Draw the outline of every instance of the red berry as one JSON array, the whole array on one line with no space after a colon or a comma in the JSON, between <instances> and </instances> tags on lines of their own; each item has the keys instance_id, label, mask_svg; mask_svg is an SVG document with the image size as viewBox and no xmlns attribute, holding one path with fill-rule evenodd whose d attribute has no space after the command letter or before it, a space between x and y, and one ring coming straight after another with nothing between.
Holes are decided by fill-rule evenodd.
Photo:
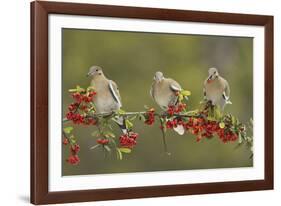
<instances>
[{"instance_id":1,"label":"red berry","mask_svg":"<svg viewBox=\"0 0 281 206\"><path fill-rule=\"evenodd\" d=\"M76 102L81 103L82 99L83 99L80 93L76 92L77 93L72 94L72 96L75 100Z\"/></svg>"},{"instance_id":2,"label":"red berry","mask_svg":"<svg viewBox=\"0 0 281 206\"><path fill-rule=\"evenodd\" d=\"M155 112L154 108L151 108L146 114L146 119L144 123L150 125L152 125L154 123L155 119L154 112Z\"/></svg>"},{"instance_id":3,"label":"red berry","mask_svg":"<svg viewBox=\"0 0 281 206\"><path fill-rule=\"evenodd\" d=\"M80 146L77 144L73 145L72 145L70 149L71 149L72 154L77 154L80 150Z\"/></svg>"},{"instance_id":4,"label":"red berry","mask_svg":"<svg viewBox=\"0 0 281 206\"><path fill-rule=\"evenodd\" d=\"M129 137L134 139L135 141L138 136L138 134L133 132L130 132L129 136L130 135Z\"/></svg>"},{"instance_id":5,"label":"red berry","mask_svg":"<svg viewBox=\"0 0 281 206\"><path fill-rule=\"evenodd\" d=\"M107 139L103 139L99 138L98 140L97 138L97 143L103 145L110 143L109 142L109 140Z\"/></svg>"},{"instance_id":6,"label":"red berry","mask_svg":"<svg viewBox=\"0 0 281 206\"><path fill-rule=\"evenodd\" d=\"M126 134L121 135L119 138L119 142L122 147L133 148L136 144L137 143L135 139L136 139L138 135L137 136L135 132L133 136L134 137L129 136Z\"/></svg>"},{"instance_id":7,"label":"red berry","mask_svg":"<svg viewBox=\"0 0 281 206\"><path fill-rule=\"evenodd\" d=\"M66 138L63 139L63 144L66 145L69 143L68 139Z\"/></svg>"},{"instance_id":8,"label":"red berry","mask_svg":"<svg viewBox=\"0 0 281 206\"><path fill-rule=\"evenodd\" d=\"M71 164L73 165L77 165L80 161L80 158L76 155L71 155L71 157L70 155L66 161Z\"/></svg>"}]
</instances>

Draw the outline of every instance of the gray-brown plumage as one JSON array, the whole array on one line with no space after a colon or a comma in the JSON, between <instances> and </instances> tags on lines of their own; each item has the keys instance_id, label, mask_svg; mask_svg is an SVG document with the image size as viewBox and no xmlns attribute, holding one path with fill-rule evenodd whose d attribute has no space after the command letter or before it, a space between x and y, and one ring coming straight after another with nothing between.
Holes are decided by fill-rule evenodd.
<instances>
[{"instance_id":1,"label":"gray-brown plumage","mask_svg":"<svg viewBox=\"0 0 281 206\"><path fill-rule=\"evenodd\" d=\"M101 67L97 66L91 66L87 75L92 77L91 83L91 87L92 86L95 88L96 94L93 101L97 113L102 113L109 114L118 111L122 106L121 102L121 98L117 84L113 81L106 78L103 72ZM128 133L127 132L127 129L125 125L125 119L122 117L117 117L113 119L118 125L124 134Z\"/></svg>"},{"instance_id":2,"label":"gray-brown plumage","mask_svg":"<svg viewBox=\"0 0 281 206\"><path fill-rule=\"evenodd\" d=\"M182 89L179 83L174 80L170 78L165 78L163 74L164 73L157 71L159 72L156 72L154 77L154 81L151 87L150 93L155 102L164 110L167 110L169 106L174 106L178 104L178 97L176 93L181 91ZM177 127L173 129L181 135L184 134L184 129L181 124Z\"/></svg>"},{"instance_id":3,"label":"gray-brown plumage","mask_svg":"<svg viewBox=\"0 0 281 206\"><path fill-rule=\"evenodd\" d=\"M164 110L167 110L169 105L173 106L176 105L178 100L178 96L175 93L181 91L181 87L179 84L179 83L172 79L164 77L162 72L156 72L155 76L154 77L154 81L151 87L150 93L155 102Z\"/></svg>"},{"instance_id":4,"label":"gray-brown plumage","mask_svg":"<svg viewBox=\"0 0 281 206\"><path fill-rule=\"evenodd\" d=\"M92 76L91 84L95 89L97 93L94 99L94 102L97 113L108 113L118 111L121 107L122 106L121 102L121 98L117 84L113 81L106 78L103 72L101 67L97 66L93 66L89 69L88 76Z\"/></svg>"},{"instance_id":5,"label":"gray-brown plumage","mask_svg":"<svg viewBox=\"0 0 281 206\"><path fill-rule=\"evenodd\" d=\"M230 88L228 83L227 80L226 80L220 76L217 69L215 68L210 68L208 71L209 75L208 77L204 82L204 88L203 90L205 99L212 102L212 104L217 106L222 110L223 110L226 104L232 104L230 100L229 101L230 95Z\"/></svg>"}]
</instances>

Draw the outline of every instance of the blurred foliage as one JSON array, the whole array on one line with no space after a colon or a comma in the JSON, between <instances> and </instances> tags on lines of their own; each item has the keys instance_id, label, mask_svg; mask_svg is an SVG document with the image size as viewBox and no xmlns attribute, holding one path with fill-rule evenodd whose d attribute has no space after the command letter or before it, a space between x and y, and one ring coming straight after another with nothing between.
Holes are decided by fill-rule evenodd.
<instances>
[{"instance_id":1,"label":"blurred foliage","mask_svg":"<svg viewBox=\"0 0 281 206\"><path fill-rule=\"evenodd\" d=\"M219 73L230 83L232 105L227 105L225 111L239 117L241 122L247 122L253 115L253 43L252 38L192 35L145 33L86 30L68 29L62 29L63 47L62 51L63 61L62 69L63 75L63 117L67 110L67 106L72 102L68 92L68 88L73 88L77 85L88 87L91 79L85 77L91 65L98 65L102 67L105 74L108 78L114 80L119 86L123 106L126 111L144 111L144 105L148 105L160 111L159 107L155 104L150 96L149 92L153 77L156 71L162 71L166 77L172 78L179 82L182 87L192 92L189 103L189 109L196 109L203 97L203 82L207 76L208 67L218 67ZM81 149L79 155L81 160L78 166L69 165L64 160L62 175L74 175L110 173L156 171L218 168L245 167L253 166L252 159L249 159L250 152L245 144L236 149L238 143L223 144L218 138L206 139L198 143L193 135L187 134L181 136L171 131L167 131L167 142L172 155L168 156L164 154L161 132L157 126L148 126L136 122L135 129L139 134L138 145L131 154L124 157L122 161L118 161L114 158L104 157L100 151L89 149L96 144L96 138L90 135L96 127L88 127L74 126L74 132ZM63 160L67 158L68 150L63 148ZM115 134L120 132L117 127Z\"/></svg>"}]
</instances>

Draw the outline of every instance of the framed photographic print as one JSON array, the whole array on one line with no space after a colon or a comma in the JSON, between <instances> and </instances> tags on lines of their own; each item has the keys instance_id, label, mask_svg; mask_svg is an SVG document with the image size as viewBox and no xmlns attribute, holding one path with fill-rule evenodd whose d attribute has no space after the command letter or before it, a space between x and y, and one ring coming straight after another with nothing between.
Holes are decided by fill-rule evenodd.
<instances>
[{"instance_id":1,"label":"framed photographic print","mask_svg":"<svg viewBox=\"0 0 281 206\"><path fill-rule=\"evenodd\" d=\"M31 3L31 203L36 204L44 204L182 195L273 189L273 16L268 16L162 9L35 1Z\"/></svg>"}]
</instances>

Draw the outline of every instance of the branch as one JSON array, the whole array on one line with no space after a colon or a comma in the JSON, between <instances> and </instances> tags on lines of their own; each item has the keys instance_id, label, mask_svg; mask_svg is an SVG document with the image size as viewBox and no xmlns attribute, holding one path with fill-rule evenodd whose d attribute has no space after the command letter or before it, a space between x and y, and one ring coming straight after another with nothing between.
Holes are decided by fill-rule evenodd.
<instances>
[{"instance_id":1,"label":"branch","mask_svg":"<svg viewBox=\"0 0 281 206\"><path fill-rule=\"evenodd\" d=\"M165 132L166 134L164 127L165 127L164 123L165 124L161 117L159 115L159 119L161 126L162 136L164 148L164 150L167 155L171 155L171 154L168 150L168 148L166 140L166 136Z\"/></svg>"},{"instance_id":2,"label":"branch","mask_svg":"<svg viewBox=\"0 0 281 206\"><path fill-rule=\"evenodd\" d=\"M144 115L148 113L148 111L142 111L138 112L134 112L116 113L112 112L108 113L98 113L90 115L86 115L85 118L92 118L107 117L112 115L113 116L122 116L124 117L129 116L140 115ZM195 114L195 112L193 111L188 111L190 112L176 114L170 115L167 112L157 113L155 111L154 116L163 117L169 116L178 117L195 117L197 118L202 117L202 114ZM64 118L63 121L64 123L70 121L66 118Z\"/></svg>"}]
</instances>

